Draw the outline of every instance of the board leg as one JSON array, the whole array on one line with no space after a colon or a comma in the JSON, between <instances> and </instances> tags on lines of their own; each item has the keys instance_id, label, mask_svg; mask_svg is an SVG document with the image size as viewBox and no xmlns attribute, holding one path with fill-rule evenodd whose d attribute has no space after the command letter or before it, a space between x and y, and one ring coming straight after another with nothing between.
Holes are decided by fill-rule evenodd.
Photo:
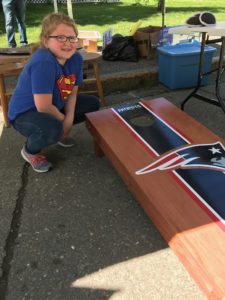
<instances>
[{"instance_id":1,"label":"board leg","mask_svg":"<svg viewBox=\"0 0 225 300\"><path fill-rule=\"evenodd\" d=\"M96 156L101 157L105 156L104 155L104 153L97 142L97 141L94 140L94 149Z\"/></svg>"}]
</instances>

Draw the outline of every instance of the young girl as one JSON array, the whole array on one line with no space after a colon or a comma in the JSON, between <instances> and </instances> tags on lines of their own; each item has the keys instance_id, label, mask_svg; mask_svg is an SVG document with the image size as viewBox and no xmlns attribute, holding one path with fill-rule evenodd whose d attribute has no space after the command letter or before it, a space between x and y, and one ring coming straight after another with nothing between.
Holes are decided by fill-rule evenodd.
<instances>
[{"instance_id":1,"label":"young girl","mask_svg":"<svg viewBox=\"0 0 225 300\"><path fill-rule=\"evenodd\" d=\"M83 74L82 57L76 50L78 32L74 21L62 13L53 13L48 15L43 19L40 37L40 48L33 55L23 70L20 76L15 90L9 105L9 119L14 128L27 138L26 142L21 151L22 156L32 167L36 172L47 172L52 166L40 152L46 146L58 143L60 146L69 147L74 146L74 140L69 135L72 125L84 121L85 113L95 111L99 109L99 102L97 97L88 95L78 95L78 85L82 84Z\"/></svg>"}]
</instances>

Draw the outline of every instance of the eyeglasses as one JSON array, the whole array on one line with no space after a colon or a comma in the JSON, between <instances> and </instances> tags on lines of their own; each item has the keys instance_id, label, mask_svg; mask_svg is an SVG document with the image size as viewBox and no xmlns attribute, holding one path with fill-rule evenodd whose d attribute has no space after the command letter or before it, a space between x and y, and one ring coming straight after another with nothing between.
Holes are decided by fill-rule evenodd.
<instances>
[{"instance_id":1,"label":"eyeglasses","mask_svg":"<svg viewBox=\"0 0 225 300\"><path fill-rule=\"evenodd\" d=\"M78 38L75 36L67 36L61 35L57 35L55 36L48 36L48 38L55 38L58 42L63 43L64 43L68 40L70 43L74 43L78 42Z\"/></svg>"}]
</instances>

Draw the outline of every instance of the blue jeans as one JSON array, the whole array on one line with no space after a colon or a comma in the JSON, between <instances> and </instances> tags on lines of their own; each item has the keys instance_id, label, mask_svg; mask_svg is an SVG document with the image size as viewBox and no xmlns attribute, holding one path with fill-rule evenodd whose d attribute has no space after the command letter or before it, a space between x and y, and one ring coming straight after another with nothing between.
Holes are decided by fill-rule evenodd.
<instances>
[{"instance_id":1,"label":"blue jeans","mask_svg":"<svg viewBox=\"0 0 225 300\"><path fill-rule=\"evenodd\" d=\"M19 115L13 123L13 127L24 136L27 137L26 146L27 151L31 154L35 154L40 152L43 148L50 145L55 144L59 141L63 134L63 124L57 119L53 116L49 114L32 111L28 111ZM78 94L77 98L77 102L75 110L74 124L82 122L85 120L85 113L96 111L99 109L99 101L97 97L89 95Z\"/></svg>"},{"instance_id":2,"label":"blue jeans","mask_svg":"<svg viewBox=\"0 0 225 300\"><path fill-rule=\"evenodd\" d=\"M15 38L15 32L16 30L15 25L15 21L16 19L17 23L20 35L20 44L22 45L26 45L27 43L26 29L25 22L25 1L23 0L2 0L2 5L5 17L5 25L8 42L9 47L15 47L17 46Z\"/></svg>"}]
</instances>

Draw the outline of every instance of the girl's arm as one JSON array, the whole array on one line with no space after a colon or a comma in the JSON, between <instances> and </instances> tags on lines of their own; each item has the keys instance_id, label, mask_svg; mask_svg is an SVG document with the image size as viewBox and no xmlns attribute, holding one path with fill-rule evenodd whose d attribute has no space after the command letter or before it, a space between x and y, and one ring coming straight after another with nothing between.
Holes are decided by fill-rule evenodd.
<instances>
[{"instance_id":1,"label":"girl's arm","mask_svg":"<svg viewBox=\"0 0 225 300\"><path fill-rule=\"evenodd\" d=\"M65 117L63 122L64 130L64 137L66 137L69 133L72 127L74 120L74 115L77 98L78 86L74 86L74 87L67 101L66 105L64 109L65 113Z\"/></svg>"},{"instance_id":2,"label":"girl's arm","mask_svg":"<svg viewBox=\"0 0 225 300\"><path fill-rule=\"evenodd\" d=\"M34 101L38 112L43 112L48 113L52 115L60 121L63 122L65 117L65 115L58 110L52 103L52 94L34 94Z\"/></svg>"}]
</instances>

